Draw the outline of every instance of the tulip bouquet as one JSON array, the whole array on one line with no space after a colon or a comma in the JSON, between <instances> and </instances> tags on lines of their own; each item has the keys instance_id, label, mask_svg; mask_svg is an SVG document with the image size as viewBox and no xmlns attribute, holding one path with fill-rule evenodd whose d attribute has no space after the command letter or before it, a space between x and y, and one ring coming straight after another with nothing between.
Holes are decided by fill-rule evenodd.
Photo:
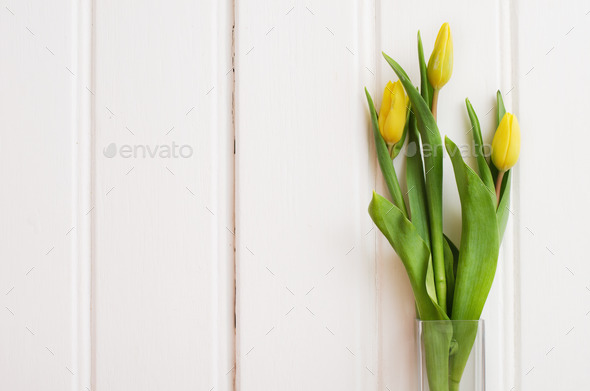
<instances>
[{"instance_id":1,"label":"tulip bouquet","mask_svg":"<svg viewBox=\"0 0 590 391\"><path fill-rule=\"evenodd\" d=\"M477 171L465 163L456 144L445 136L444 146L451 159L460 198L462 215L462 228L460 246L455 245L444 233L442 221L443 145L437 124L437 104L440 90L450 79L453 66L453 44L449 26L446 22L439 31L432 54L427 65L425 61L421 39L418 32L418 53L421 79L419 88L415 87L402 67L388 55L382 54L400 80L386 84L378 116L370 94L365 90L370 110L378 160L391 200L374 193L369 206L369 214L401 259L406 269L415 298L417 317L422 320L438 320L436 329L424 328L422 338L430 391L457 391L478 329L468 325L475 322L454 322L460 320L479 320L495 274L500 245L508 219L511 175L510 169L517 161L520 148L520 131L516 116L506 112L501 94L498 90L496 107L497 127L493 140L491 159L485 157L479 120L470 102L466 100L467 113L471 122ZM417 146L415 154L406 156L407 205L392 162L402 149L406 139Z\"/></svg>"}]
</instances>

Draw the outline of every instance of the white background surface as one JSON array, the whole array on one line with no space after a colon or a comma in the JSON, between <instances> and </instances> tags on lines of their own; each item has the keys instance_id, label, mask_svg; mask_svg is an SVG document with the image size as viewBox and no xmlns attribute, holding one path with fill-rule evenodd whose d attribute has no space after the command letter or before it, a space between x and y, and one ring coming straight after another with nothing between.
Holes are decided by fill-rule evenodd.
<instances>
[{"instance_id":1,"label":"white background surface","mask_svg":"<svg viewBox=\"0 0 590 391\"><path fill-rule=\"evenodd\" d=\"M480 117L485 138L492 138L495 90L504 91L507 108L518 115L522 130L522 153L513 178L512 213L502 247L498 273L486 309L488 388L492 390L576 390L588 388L590 283L585 222L590 219L586 113L589 105L590 3L516 0L429 2L339 0L319 1L162 1L62 0L54 2L2 0L0 4L0 302L0 389L5 390L376 390L416 390L413 302L404 268L365 212L373 189L384 192L374 153L363 87L367 86L379 104L383 85L395 76L380 55L382 49L400 62L417 84L416 31L420 28L428 57L441 22L450 22L454 38L455 66L452 80L440 93L439 128L461 145L472 142L463 100L469 97ZM449 159L445 161L445 231L458 243L460 232L460 208ZM192 148L189 157L126 156L120 147L164 148L173 144ZM110 159L104 149L115 143L117 153Z\"/></svg>"}]
</instances>

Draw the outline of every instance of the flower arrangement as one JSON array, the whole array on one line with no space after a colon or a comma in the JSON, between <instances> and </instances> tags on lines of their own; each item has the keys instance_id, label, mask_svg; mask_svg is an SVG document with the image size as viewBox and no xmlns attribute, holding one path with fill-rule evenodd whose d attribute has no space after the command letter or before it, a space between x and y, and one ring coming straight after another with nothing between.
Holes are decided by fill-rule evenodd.
<instances>
[{"instance_id":1,"label":"flower arrangement","mask_svg":"<svg viewBox=\"0 0 590 391\"><path fill-rule=\"evenodd\" d=\"M423 341L430 391L457 391L475 338L475 328L452 321L479 320L494 278L501 242L509 214L511 168L516 164L520 150L520 128L515 115L506 112L501 93L497 92L496 118L497 128L493 138L491 160L485 157L479 120L470 102L466 99L467 112L471 122L477 171L465 163L456 144L446 136L444 146L451 159L461 204L462 228L460 246L455 245L443 232L442 187L443 181L443 144L436 120L439 92L451 78L453 65L453 47L450 26L446 23L441 27L427 66L424 56L422 42L418 31L418 54L420 70L420 88L415 87L404 70L395 60L383 53L385 59L399 78L395 83L387 82L378 116L370 94L365 90L370 110L378 161L392 201L374 192L369 207L369 215L401 259L407 272L414 295L418 319L442 321L446 326L423 330ZM407 206L392 162L402 149L406 139L418 146L417 153L406 156Z\"/></svg>"}]
</instances>

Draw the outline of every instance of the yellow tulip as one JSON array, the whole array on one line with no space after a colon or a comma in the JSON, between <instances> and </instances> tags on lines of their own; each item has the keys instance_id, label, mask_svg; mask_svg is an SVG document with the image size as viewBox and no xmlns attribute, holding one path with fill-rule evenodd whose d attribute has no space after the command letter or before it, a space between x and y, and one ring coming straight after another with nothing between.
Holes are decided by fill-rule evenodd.
<instances>
[{"instance_id":1,"label":"yellow tulip","mask_svg":"<svg viewBox=\"0 0 590 391\"><path fill-rule=\"evenodd\" d=\"M403 134L406 121L407 109L409 103L409 99L400 81L393 83L390 80L385 87L379 115L379 129L382 136L387 144L391 145L399 142Z\"/></svg>"},{"instance_id":2,"label":"yellow tulip","mask_svg":"<svg viewBox=\"0 0 590 391\"><path fill-rule=\"evenodd\" d=\"M492 144L492 161L499 171L503 172L508 170L515 165L518 159L520 151L520 128L517 118L512 114L506 113L500 122L493 139Z\"/></svg>"},{"instance_id":3,"label":"yellow tulip","mask_svg":"<svg viewBox=\"0 0 590 391\"><path fill-rule=\"evenodd\" d=\"M429 59L427 72L429 81L436 91L441 88L450 80L453 68L453 43L450 28L448 23L444 23L441 27L437 36L433 51Z\"/></svg>"}]
</instances>

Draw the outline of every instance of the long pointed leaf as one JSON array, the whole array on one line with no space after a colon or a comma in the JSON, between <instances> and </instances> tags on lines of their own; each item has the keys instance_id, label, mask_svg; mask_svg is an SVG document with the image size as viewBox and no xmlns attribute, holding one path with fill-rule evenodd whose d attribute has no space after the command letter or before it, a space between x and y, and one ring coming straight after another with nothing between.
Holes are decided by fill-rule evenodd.
<instances>
[{"instance_id":1,"label":"long pointed leaf","mask_svg":"<svg viewBox=\"0 0 590 391\"><path fill-rule=\"evenodd\" d=\"M397 207L399 207L403 214L407 217L408 213L395 170L385 142L379 130L377 116L373 101L367 89L365 87L365 91L371 114L373 132L374 136L378 160L385 181L393 201Z\"/></svg>"},{"instance_id":2,"label":"long pointed leaf","mask_svg":"<svg viewBox=\"0 0 590 391\"><path fill-rule=\"evenodd\" d=\"M446 312L446 280L444 262L444 254L442 220L442 202L443 154L441 137L435 120L426 102L414 87L408 76L401 66L383 52L384 57L397 75L408 95L412 109L416 118L423 144L430 146L429 154L424 153L425 179L426 186L430 227L431 246L437 296L440 305Z\"/></svg>"},{"instance_id":3,"label":"long pointed leaf","mask_svg":"<svg viewBox=\"0 0 590 391\"><path fill-rule=\"evenodd\" d=\"M471 122L474 142L474 148L480 177L489 190L491 196L495 198L495 189L493 179L487 162L484 155L482 137L480 124L476 114L469 100L466 98L466 104L469 117Z\"/></svg>"},{"instance_id":4,"label":"long pointed leaf","mask_svg":"<svg viewBox=\"0 0 590 391\"><path fill-rule=\"evenodd\" d=\"M408 153L406 157L406 179L408 191L408 198L410 207L411 221L416 227L420 235L430 248L430 241L427 200L424 176L424 170L422 158L420 141L415 117L412 113L410 116L408 134Z\"/></svg>"},{"instance_id":5,"label":"long pointed leaf","mask_svg":"<svg viewBox=\"0 0 590 391\"><path fill-rule=\"evenodd\" d=\"M462 220L462 230L457 273L456 277L452 316L453 320L475 320L479 319L493 281L496 269L499 249L499 240L496 219L496 209L495 200L491 198L485 186L477 174L463 161L459 149L450 139L446 138L446 147L452 161L461 202ZM458 384L463 373L473 342L469 330L462 331L455 330L454 336L458 343L458 349L451 358L449 376L452 385Z\"/></svg>"},{"instance_id":6,"label":"long pointed leaf","mask_svg":"<svg viewBox=\"0 0 590 391\"><path fill-rule=\"evenodd\" d=\"M405 142L405 140L407 136L409 126L409 122L410 110L407 110L406 117L406 121L402 135L401 139L394 145L392 152L392 159L393 159L398 155L402 148Z\"/></svg>"},{"instance_id":7,"label":"long pointed leaf","mask_svg":"<svg viewBox=\"0 0 590 391\"><path fill-rule=\"evenodd\" d=\"M452 306L454 295L455 283L454 260L454 255L452 250L450 246L446 240L444 242L445 272L447 281L447 296L448 310L447 312L450 316L452 313Z\"/></svg>"},{"instance_id":8,"label":"long pointed leaf","mask_svg":"<svg viewBox=\"0 0 590 391\"><path fill-rule=\"evenodd\" d=\"M421 94L423 98L430 108L432 104L433 88L430 84L427 73L427 67L424 56L423 46L421 38L420 31L418 31L418 50L419 62L421 81Z\"/></svg>"},{"instance_id":9,"label":"long pointed leaf","mask_svg":"<svg viewBox=\"0 0 590 391\"><path fill-rule=\"evenodd\" d=\"M453 267L453 271L455 276L456 276L457 270L457 266L459 254L459 250L456 245L452 242L452 240L445 235L444 236L445 240L447 243L453 254L453 260L454 258Z\"/></svg>"},{"instance_id":10,"label":"long pointed leaf","mask_svg":"<svg viewBox=\"0 0 590 391\"><path fill-rule=\"evenodd\" d=\"M462 220L462 228L461 241L456 279L453 319L470 320L475 320L479 319L495 274L499 248L499 242L494 201L475 172L463 161L459 149L450 139L446 137L446 147L452 161L461 202Z\"/></svg>"},{"instance_id":11,"label":"long pointed leaf","mask_svg":"<svg viewBox=\"0 0 590 391\"><path fill-rule=\"evenodd\" d=\"M448 318L442 309L431 300L426 288L426 279L430 252L427 246L418 233L415 227L403 214L399 209L385 198L373 192L373 197L369 206L369 214L376 225L388 240L402 261L407 272L414 295L418 311L419 318L425 320L443 320Z\"/></svg>"},{"instance_id":12,"label":"long pointed leaf","mask_svg":"<svg viewBox=\"0 0 590 391\"><path fill-rule=\"evenodd\" d=\"M496 129L493 131L495 132L506 112L505 106L503 100L500 90L498 90L496 95L497 99L496 108ZM494 165L491 158L489 162L490 169L492 176L494 184L497 178L498 172L497 168Z\"/></svg>"}]
</instances>

